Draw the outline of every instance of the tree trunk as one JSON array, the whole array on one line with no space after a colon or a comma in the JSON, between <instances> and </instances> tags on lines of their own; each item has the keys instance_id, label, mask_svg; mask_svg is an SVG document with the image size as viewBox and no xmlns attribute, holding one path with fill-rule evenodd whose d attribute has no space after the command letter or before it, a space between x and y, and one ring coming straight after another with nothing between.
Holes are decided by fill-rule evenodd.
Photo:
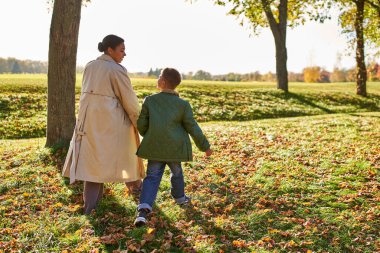
<instances>
[{"instance_id":1,"label":"tree trunk","mask_svg":"<svg viewBox=\"0 0 380 253\"><path fill-rule=\"evenodd\" d=\"M269 3L267 0L261 0L262 4L270 26L270 28L274 37L275 44L276 48L276 70L277 84L277 88L282 90L288 93L288 82L287 59L286 36L287 26L287 12L288 0L281 0L278 8L279 14L279 23L275 19Z\"/></svg>"},{"instance_id":2,"label":"tree trunk","mask_svg":"<svg viewBox=\"0 0 380 253\"><path fill-rule=\"evenodd\" d=\"M366 90L367 72L365 63L364 44L363 26L364 18L364 0L357 0L356 2L355 0L356 8L357 8L355 20L355 27L357 43L356 51L357 73L357 95L366 96L367 94Z\"/></svg>"},{"instance_id":3,"label":"tree trunk","mask_svg":"<svg viewBox=\"0 0 380 253\"><path fill-rule=\"evenodd\" d=\"M55 0L54 5L51 23L50 32L48 68L48 101L47 124L47 139L46 146L53 146L59 144L69 144L75 124L75 92L76 70L76 61L78 40L81 6L82 0Z\"/></svg>"},{"instance_id":4,"label":"tree trunk","mask_svg":"<svg viewBox=\"0 0 380 253\"><path fill-rule=\"evenodd\" d=\"M282 37L281 37L279 41L275 39L276 49L276 65L277 83L277 87L278 89L282 89L283 91L288 92L288 79L287 62L287 58L286 39Z\"/></svg>"}]
</instances>

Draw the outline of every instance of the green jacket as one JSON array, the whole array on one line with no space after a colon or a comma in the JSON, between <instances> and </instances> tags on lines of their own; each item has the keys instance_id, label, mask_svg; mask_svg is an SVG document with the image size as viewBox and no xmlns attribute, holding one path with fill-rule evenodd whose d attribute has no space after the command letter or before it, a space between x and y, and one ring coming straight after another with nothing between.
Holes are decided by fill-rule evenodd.
<instances>
[{"instance_id":1,"label":"green jacket","mask_svg":"<svg viewBox=\"0 0 380 253\"><path fill-rule=\"evenodd\" d=\"M196 145L202 151L206 151L211 146L202 131L193 117L192 108L188 102L180 98L176 92L168 90L146 97L143 103L141 113L137 122L138 131L144 137L137 151L137 155L142 158L158 161L192 161L192 148L189 136L190 134Z\"/></svg>"}]
</instances>

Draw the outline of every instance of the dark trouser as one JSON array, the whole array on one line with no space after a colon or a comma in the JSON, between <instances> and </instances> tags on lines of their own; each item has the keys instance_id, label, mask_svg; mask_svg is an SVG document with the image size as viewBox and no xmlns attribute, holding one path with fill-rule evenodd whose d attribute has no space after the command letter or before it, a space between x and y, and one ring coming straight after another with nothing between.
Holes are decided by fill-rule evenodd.
<instances>
[{"instance_id":1,"label":"dark trouser","mask_svg":"<svg viewBox=\"0 0 380 253\"><path fill-rule=\"evenodd\" d=\"M154 202L156 198L159 187L164 171L166 165L168 165L171 171L171 195L179 205L180 204L185 201L186 197L184 191L184 186L185 186L182 168L180 162L164 162L148 160L147 172L147 176L143 179L142 191L140 197L140 203L138 206L138 210L145 208L150 210L148 211L152 211L152 207Z\"/></svg>"},{"instance_id":2,"label":"dark trouser","mask_svg":"<svg viewBox=\"0 0 380 253\"><path fill-rule=\"evenodd\" d=\"M84 184L83 198L84 202L84 213L86 214L90 214L92 210L96 208L97 205L102 198L103 194L104 183L98 183L85 181ZM129 190L130 189L139 190L141 186L141 180L135 180L137 181L127 182L125 183Z\"/></svg>"},{"instance_id":3,"label":"dark trouser","mask_svg":"<svg viewBox=\"0 0 380 253\"><path fill-rule=\"evenodd\" d=\"M86 214L90 214L92 210L96 208L97 205L101 199L103 195L103 188L104 184L102 183L98 183L85 181L84 184L83 198L84 202L84 213Z\"/></svg>"}]
</instances>

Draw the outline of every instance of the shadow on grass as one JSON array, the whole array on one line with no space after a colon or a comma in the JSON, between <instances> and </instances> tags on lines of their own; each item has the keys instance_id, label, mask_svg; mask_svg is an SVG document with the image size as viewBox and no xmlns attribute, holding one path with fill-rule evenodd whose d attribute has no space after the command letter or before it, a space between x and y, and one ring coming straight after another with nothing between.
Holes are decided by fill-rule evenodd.
<instances>
[{"instance_id":1,"label":"shadow on grass","mask_svg":"<svg viewBox=\"0 0 380 253\"><path fill-rule=\"evenodd\" d=\"M367 114L363 115L361 114L351 113L348 115L356 117L363 117L376 118L380 118L380 116L373 115Z\"/></svg>"},{"instance_id":2,"label":"shadow on grass","mask_svg":"<svg viewBox=\"0 0 380 253\"><path fill-rule=\"evenodd\" d=\"M155 249L162 250L158 252L195 252L191 243L187 241L181 230L175 227L171 219L167 217L165 213L155 206L153 211L149 217L147 226L136 228L133 223L137 213L136 209L138 202L138 197L124 195L120 197L120 193L116 194L112 189L109 184L105 184L103 197L96 209L89 215L85 215L91 225L93 232L92 236L100 238L100 252L113 252L116 250L131 250L131 252L136 252L132 249L145 250L149 252ZM65 179L65 185L73 191L73 193L68 200L71 204L83 205L82 195L83 193L83 182L79 182L69 185L69 180ZM154 228L154 233L147 237L149 228ZM78 210L78 212L82 215L83 210Z\"/></svg>"},{"instance_id":3,"label":"shadow on grass","mask_svg":"<svg viewBox=\"0 0 380 253\"><path fill-rule=\"evenodd\" d=\"M95 212L87 217L94 231L93 236L100 238L102 244L101 249L105 252L112 252L115 250L129 250L135 248L149 252L156 249L160 252L199 252L194 243L200 244L208 252L217 251L221 249L228 253L234 250L232 242L235 238L245 238L241 233L228 228L228 233L223 229L219 227L202 213L192 206L181 208L182 214L180 214L181 219L176 221L171 218L163 211L155 205L153 211L149 216L147 226L136 228L133 223L136 216L136 207L138 203L137 198L133 198L128 196L120 202L120 196L113 194L110 189L105 188L105 194L98 206ZM70 199L73 203L80 204L84 203L81 199L83 186L82 182L69 186L74 192ZM149 237L149 229L154 228L154 233ZM168 199L164 201L172 201Z\"/></svg>"},{"instance_id":4,"label":"shadow on grass","mask_svg":"<svg viewBox=\"0 0 380 253\"><path fill-rule=\"evenodd\" d=\"M5 99L1 99L0 102L0 119L5 119L10 113L12 111L10 105L10 101Z\"/></svg>"},{"instance_id":5,"label":"shadow on grass","mask_svg":"<svg viewBox=\"0 0 380 253\"><path fill-rule=\"evenodd\" d=\"M217 251L215 250L221 250L225 252L230 252L237 249L233 247L233 241L240 238L246 238L247 235L237 231L230 227L223 228L218 226L200 211L192 206L188 206L184 211L187 218L188 222L194 221L196 225L201 226L204 236L209 236L211 240L212 240L216 247L211 250Z\"/></svg>"},{"instance_id":6,"label":"shadow on grass","mask_svg":"<svg viewBox=\"0 0 380 253\"><path fill-rule=\"evenodd\" d=\"M311 100L307 98L307 96L302 95L294 93L288 92L290 93L285 93L285 98L288 99L294 99L301 103L302 104L310 106L310 107L319 109L324 112L330 114L330 113L334 113L334 111L327 108L319 105L315 103Z\"/></svg>"},{"instance_id":7,"label":"shadow on grass","mask_svg":"<svg viewBox=\"0 0 380 253\"><path fill-rule=\"evenodd\" d=\"M365 109L369 111L375 111L380 109L380 105L378 104L380 100L380 95L370 94L366 97L347 95L344 93L339 93L338 97L336 93L327 94L329 93L321 93L319 97L314 94L310 94L306 93L305 94L301 94L290 92L286 93L280 92L272 92L271 95L278 98L287 100L292 99L296 100L301 104L309 106L313 108L317 108L326 113L336 113L341 111L339 110L334 110L330 109L325 106L322 106L316 103L316 99L319 99L318 102L327 104L331 104L333 106L351 106L357 109Z\"/></svg>"},{"instance_id":8,"label":"shadow on grass","mask_svg":"<svg viewBox=\"0 0 380 253\"><path fill-rule=\"evenodd\" d=\"M350 93L338 92L334 91L328 92L291 92L287 93L277 90L247 90L237 91L225 89L212 91L205 89L196 90L184 89L180 96L190 101L194 109L194 115L199 122L218 121L244 121L264 119L290 117L309 116L338 113L352 113L376 111L380 111L380 95L376 94L370 94L365 98ZM43 137L46 135L46 95L40 93L19 95L11 94L4 97L0 98L0 119L6 122L0 128L0 135L5 139L23 139ZM147 91L138 91L140 98L151 93Z\"/></svg>"},{"instance_id":9,"label":"shadow on grass","mask_svg":"<svg viewBox=\"0 0 380 253\"><path fill-rule=\"evenodd\" d=\"M328 103L334 106L350 106L354 107L358 109L369 111L376 111L380 109L379 104L380 99L380 95L371 94L367 97L355 96L346 96L344 93L340 96L336 96L336 94L321 94L320 101L326 103ZM296 99L302 103L321 110L327 113L334 113L341 112L338 110L331 110L328 108L318 105L309 98L308 98L307 94L303 95L289 92L286 96Z\"/></svg>"},{"instance_id":10,"label":"shadow on grass","mask_svg":"<svg viewBox=\"0 0 380 253\"><path fill-rule=\"evenodd\" d=\"M195 252L193 246L182 233L172 222L159 208L155 207L153 211L149 216L148 222L147 226L139 227L135 227L133 223L136 216L137 199L128 196L129 204L122 204L114 195L105 195L94 214L87 216L94 229L94 235L102 238L106 237L110 243L102 242L105 252L112 252L115 250L127 250L128 248L134 252L133 248L140 250L144 249L149 252L155 249L162 250L159 252ZM154 233L149 234L148 230L154 228ZM121 238L116 238L121 234ZM112 236L109 238L106 236ZM113 242L111 238L114 238Z\"/></svg>"},{"instance_id":11,"label":"shadow on grass","mask_svg":"<svg viewBox=\"0 0 380 253\"><path fill-rule=\"evenodd\" d=\"M101 244L100 250L104 252L112 252L115 250L127 250L129 246L147 250L148 253L155 249L161 249L161 252L195 252L192 243L187 240L187 238L181 230L177 228L171 219L155 205L153 211L148 220L148 225L140 228L136 228L133 223L137 213L136 210L138 203L138 197L125 194L124 189L121 192L115 191L111 184L105 184L103 197L94 212L86 216L92 227L93 236L100 238ZM73 204L83 206L83 181L78 181L71 185L68 178L64 178L64 185L72 191L72 194L65 200L65 204ZM50 149L48 160L60 174L67 149L65 146L58 146ZM154 236L151 240L146 238L147 232L150 227L155 229ZM83 215L83 209L76 210L75 215ZM146 241L144 245L141 244L144 239Z\"/></svg>"}]
</instances>

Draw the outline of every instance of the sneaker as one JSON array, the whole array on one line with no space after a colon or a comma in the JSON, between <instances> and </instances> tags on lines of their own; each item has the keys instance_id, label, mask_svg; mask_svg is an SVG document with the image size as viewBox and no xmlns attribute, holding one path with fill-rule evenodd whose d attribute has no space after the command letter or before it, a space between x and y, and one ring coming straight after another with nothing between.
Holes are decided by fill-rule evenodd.
<instances>
[{"instance_id":1,"label":"sneaker","mask_svg":"<svg viewBox=\"0 0 380 253\"><path fill-rule=\"evenodd\" d=\"M190 197L189 197L185 195L185 198L183 202L182 202L178 204L182 207L189 206L191 204L191 200Z\"/></svg>"},{"instance_id":2,"label":"sneaker","mask_svg":"<svg viewBox=\"0 0 380 253\"><path fill-rule=\"evenodd\" d=\"M134 222L134 224L136 227L140 227L146 225L147 221L147 219L146 218L149 213L149 211L150 210L142 208L144 209L140 209L137 217Z\"/></svg>"}]
</instances>

